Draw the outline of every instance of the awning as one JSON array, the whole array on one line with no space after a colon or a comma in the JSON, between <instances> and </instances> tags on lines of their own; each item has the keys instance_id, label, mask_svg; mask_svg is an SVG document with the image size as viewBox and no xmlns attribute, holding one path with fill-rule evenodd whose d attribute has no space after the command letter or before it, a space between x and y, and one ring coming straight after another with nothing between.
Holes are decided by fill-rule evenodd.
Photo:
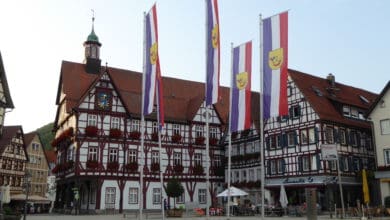
<instances>
[{"instance_id":1,"label":"awning","mask_svg":"<svg viewBox=\"0 0 390 220\"><path fill-rule=\"evenodd\" d=\"M37 195L29 195L28 197L28 201L30 202L42 204L50 204L51 201L48 198ZM26 200L26 195L24 194L14 194L16 195L11 195L11 200L23 201Z\"/></svg>"}]
</instances>

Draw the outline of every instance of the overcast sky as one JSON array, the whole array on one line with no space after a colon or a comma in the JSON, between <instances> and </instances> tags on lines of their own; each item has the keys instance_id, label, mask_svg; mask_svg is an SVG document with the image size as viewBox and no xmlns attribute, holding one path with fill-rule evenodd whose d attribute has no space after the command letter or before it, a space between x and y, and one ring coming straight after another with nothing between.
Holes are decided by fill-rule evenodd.
<instances>
[{"instance_id":1,"label":"overcast sky","mask_svg":"<svg viewBox=\"0 0 390 220\"><path fill-rule=\"evenodd\" d=\"M95 12L95 31L102 45L101 52L102 65L107 62L109 66L142 72L143 12L149 10L155 1L146 0L74 1L67 0L49 1L21 1L17 0L7 1L0 0L0 47L10 90L15 109L5 115L5 125L22 125L25 133L32 131L55 120L56 108L55 102L61 65L62 60L82 62L84 57L83 44L91 30L92 8ZM230 86L231 43L237 45L249 40L253 40L253 69L252 88L259 92L259 15L267 17L289 9L289 68L323 77L330 73L335 75L338 82L379 93L389 79L390 21L390 1L382 0L371 1L353 0L299 0L295 1L287 0L219 0L221 47L221 85ZM205 76L205 2L201 0L159 0L157 6L159 37L159 49L162 75L196 81L204 82Z\"/></svg>"}]
</instances>

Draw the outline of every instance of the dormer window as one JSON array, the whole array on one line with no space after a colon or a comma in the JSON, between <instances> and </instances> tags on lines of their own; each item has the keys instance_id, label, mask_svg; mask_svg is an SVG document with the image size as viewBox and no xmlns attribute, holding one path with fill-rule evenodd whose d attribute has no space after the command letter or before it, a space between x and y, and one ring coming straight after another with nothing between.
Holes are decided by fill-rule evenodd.
<instances>
[{"instance_id":1,"label":"dormer window","mask_svg":"<svg viewBox=\"0 0 390 220\"><path fill-rule=\"evenodd\" d=\"M349 117L350 115L350 107L348 106L343 106L343 115Z\"/></svg>"}]
</instances>

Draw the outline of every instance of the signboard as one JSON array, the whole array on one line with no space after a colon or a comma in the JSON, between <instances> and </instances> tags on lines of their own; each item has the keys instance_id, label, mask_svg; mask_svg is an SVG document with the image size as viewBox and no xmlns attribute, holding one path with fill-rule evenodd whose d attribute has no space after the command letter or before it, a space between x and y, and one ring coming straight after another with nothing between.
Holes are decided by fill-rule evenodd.
<instances>
[{"instance_id":1,"label":"signboard","mask_svg":"<svg viewBox=\"0 0 390 220\"><path fill-rule=\"evenodd\" d=\"M337 148L335 144L322 144L321 146L322 160L329 161L338 160L338 157Z\"/></svg>"}]
</instances>

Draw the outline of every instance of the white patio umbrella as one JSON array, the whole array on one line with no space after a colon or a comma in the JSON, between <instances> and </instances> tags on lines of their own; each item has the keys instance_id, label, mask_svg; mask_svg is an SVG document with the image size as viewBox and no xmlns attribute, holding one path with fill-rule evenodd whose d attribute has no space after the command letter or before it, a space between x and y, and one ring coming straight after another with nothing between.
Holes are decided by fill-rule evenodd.
<instances>
[{"instance_id":1,"label":"white patio umbrella","mask_svg":"<svg viewBox=\"0 0 390 220\"><path fill-rule=\"evenodd\" d=\"M238 188L231 186L230 189L230 196L243 196L248 195L248 193ZM228 195L229 189L227 189L217 195L217 197L227 197Z\"/></svg>"},{"instance_id":2,"label":"white patio umbrella","mask_svg":"<svg viewBox=\"0 0 390 220\"><path fill-rule=\"evenodd\" d=\"M288 200L284 185L282 183L280 192L280 196L279 200L282 208L286 208L288 204Z\"/></svg>"}]
</instances>

